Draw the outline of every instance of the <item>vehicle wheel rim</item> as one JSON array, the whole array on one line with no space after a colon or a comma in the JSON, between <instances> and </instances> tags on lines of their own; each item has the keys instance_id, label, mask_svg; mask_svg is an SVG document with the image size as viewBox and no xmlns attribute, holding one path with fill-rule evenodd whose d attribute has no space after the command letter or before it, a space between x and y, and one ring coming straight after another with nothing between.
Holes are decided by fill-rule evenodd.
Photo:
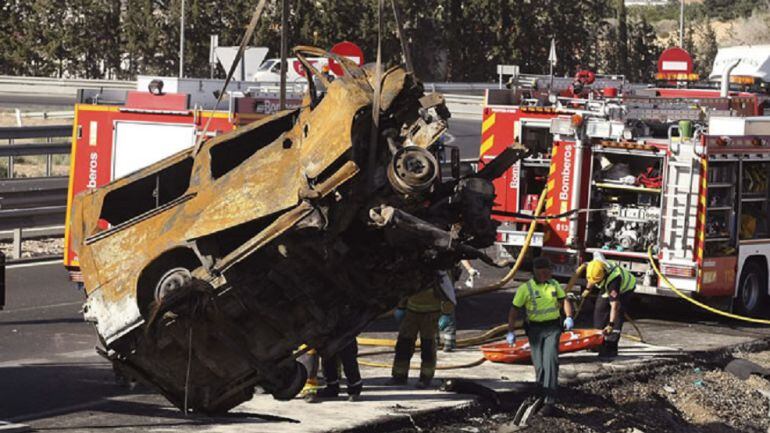
<instances>
[{"instance_id":1,"label":"vehicle wheel rim","mask_svg":"<svg viewBox=\"0 0 770 433\"><path fill-rule=\"evenodd\" d=\"M759 284L758 277L753 274L749 274L745 280L741 292L742 298L742 302L744 306L747 310L752 310L755 308L759 298Z\"/></svg>"},{"instance_id":2,"label":"vehicle wheel rim","mask_svg":"<svg viewBox=\"0 0 770 433\"><path fill-rule=\"evenodd\" d=\"M156 286L154 296L156 302L161 302L166 296L184 286L190 282L192 278L189 270L185 268L176 268L168 271L160 278Z\"/></svg>"}]
</instances>

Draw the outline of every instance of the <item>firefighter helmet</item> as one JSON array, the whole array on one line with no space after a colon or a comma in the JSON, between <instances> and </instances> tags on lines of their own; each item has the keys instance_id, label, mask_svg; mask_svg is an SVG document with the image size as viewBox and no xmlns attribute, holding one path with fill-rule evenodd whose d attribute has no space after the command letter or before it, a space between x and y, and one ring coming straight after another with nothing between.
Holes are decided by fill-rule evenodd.
<instances>
[{"instance_id":1,"label":"firefighter helmet","mask_svg":"<svg viewBox=\"0 0 770 433\"><path fill-rule=\"evenodd\" d=\"M592 285L598 283L604 279L606 273L605 266L604 262L600 260L595 259L588 263L586 271L586 276L588 283Z\"/></svg>"}]
</instances>

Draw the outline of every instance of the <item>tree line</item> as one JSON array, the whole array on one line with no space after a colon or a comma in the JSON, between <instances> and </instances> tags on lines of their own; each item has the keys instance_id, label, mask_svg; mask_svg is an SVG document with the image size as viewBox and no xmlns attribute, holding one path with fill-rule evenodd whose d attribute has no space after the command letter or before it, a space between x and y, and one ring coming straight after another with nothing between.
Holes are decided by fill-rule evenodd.
<instances>
[{"instance_id":1,"label":"tree line","mask_svg":"<svg viewBox=\"0 0 770 433\"><path fill-rule=\"evenodd\" d=\"M655 60L662 48L657 44L654 30L644 17L629 18L622 0L424 0L420 1L396 0L417 75L425 81L485 81L495 78L497 64L517 64L526 73L546 73L551 37L557 41L557 74L573 74L579 65L599 72L625 74L633 81L648 81L655 72ZM5 0L0 7L0 74L60 77L132 79L139 74L177 75L181 0ZM366 59L374 59L377 42L377 0L289 0L289 46L304 44L329 48L336 42L349 39L363 47ZM209 36L217 33L221 45L237 45L256 4L257 0L186 0L185 27L185 76L208 77ZM273 0L268 5L250 45L270 47L270 57L279 55L281 2ZM383 59L389 63L401 62L401 51L390 1L386 1L382 41Z\"/></svg>"}]
</instances>

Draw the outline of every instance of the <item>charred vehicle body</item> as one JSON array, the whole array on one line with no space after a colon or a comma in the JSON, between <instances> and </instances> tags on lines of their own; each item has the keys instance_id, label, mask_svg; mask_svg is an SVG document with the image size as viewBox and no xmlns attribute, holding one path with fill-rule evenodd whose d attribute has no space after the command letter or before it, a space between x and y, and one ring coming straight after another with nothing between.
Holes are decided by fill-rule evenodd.
<instances>
[{"instance_id":1,"label":"charred vehicle body","mask_svg":"<svg viewBox=\"0 0 770 433\"><path fill-rule=\"evenodd\" d=\"M442 179L435 149L450 116L440 95L424 93L421 83L399 66L379 74L319 49L299 46L295 51L311 80L301 108L274 115L179 153L100 188L79 194L73 202L71 234L80 258L87 296L83 314L95 325L104 345L104 355L126 373L152 385L177 407L202 413L221 413L251 398L257 386L279 399L291 399L303 386L307 373L295 359L301 343L327 354L363 329L368 322L396 305L399 299L436 283L437 273L464 258L490 259L479 250L495 242L496 223L489 217L495 194L491 182L525 151L511 148L477 174ZM334 57L346 71L331 83L305 59L307 55ZM382 78L377 125L372 114L377 76ZM315 90L314 80L326 88L324 95Z\"/></svg>"}]
</instances>

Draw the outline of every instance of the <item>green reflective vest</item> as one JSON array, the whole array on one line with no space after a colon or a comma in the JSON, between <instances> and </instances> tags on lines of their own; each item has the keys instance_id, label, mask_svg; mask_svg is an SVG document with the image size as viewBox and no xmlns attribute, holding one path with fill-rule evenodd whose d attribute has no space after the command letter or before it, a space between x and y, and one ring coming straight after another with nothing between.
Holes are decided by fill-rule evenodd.
<instances>
[{"instance_id":1,"label":"green reflective vest","mask_svg":"<svg viewBox=\"0 0 770 433\"><path fill-rule=\"evenodd\" d=\"M636 277L627 270L616 263L612 262L607 263L609 270L607 276L600 282L596 285L603 291L602 296L607 298L609 295L607 288L612 281L621 277L619 294L620 294L634 290L636 285Z\"/></svg>"},{"instance_id":2,"label":"green reflective vest","mask_svg":"<svg viewBox=\"0 0 770 433\"><path fill-rule=\"evenodd\" d=\"M559 283L553 279L549 280L539 285L533 278L528 281L519 286L513 300L513 305L518 308L526 307L527 317L530 322L542 322L556 320L560 318L560 309L559 300L565 298L565 292Z\"/></svg>"}]
</instances>

